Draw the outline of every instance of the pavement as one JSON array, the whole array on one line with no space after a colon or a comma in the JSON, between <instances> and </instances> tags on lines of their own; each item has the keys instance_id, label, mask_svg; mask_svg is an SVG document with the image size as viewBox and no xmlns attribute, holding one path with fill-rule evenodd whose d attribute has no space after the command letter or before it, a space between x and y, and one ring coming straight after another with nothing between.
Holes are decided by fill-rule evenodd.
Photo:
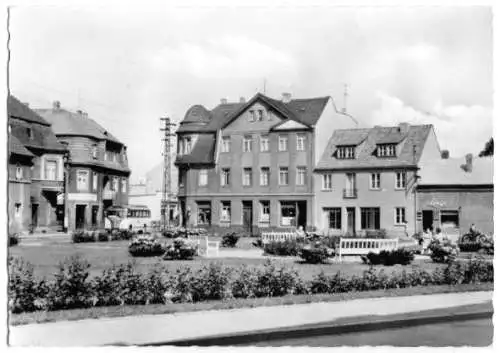
<instances>
[{"instance_id":1,"label":"pavement","mask_svg":"<svg viewBox=\"0 0 500 353\"><path fill-rule=\"evenodd\" d=\"M291 328L305 325L320 324L348 318L374 315L383 316L459 307L466 305L482 304L492 302L493 292L478 292L456 293L402 297L363 299L339 302L305 304L212 311L187 312L183 313L112 318L92 319L76 321L62 321L50 323L10 326L9 341L10 346L92 346L115 345L152 345L165 344L211 336L234 335L258 331Z\"/></svg>"}]
</instances>

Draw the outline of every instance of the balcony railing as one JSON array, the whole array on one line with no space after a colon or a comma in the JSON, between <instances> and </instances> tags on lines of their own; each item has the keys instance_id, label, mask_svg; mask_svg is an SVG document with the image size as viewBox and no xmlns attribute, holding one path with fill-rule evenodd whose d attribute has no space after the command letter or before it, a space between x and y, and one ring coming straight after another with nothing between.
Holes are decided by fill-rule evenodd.
<instances>
[{"instance_id":1,"label":"balcony railing","mask_svg":"<svg viewBox=\"0 0 500 353\"><path fill-rule=\"evenodd\" d=\"M348 199L353 199L357 198L357 189L355 188L351 188L347 189L343 189L343 198Z\"/></svg>"}]
</instances>

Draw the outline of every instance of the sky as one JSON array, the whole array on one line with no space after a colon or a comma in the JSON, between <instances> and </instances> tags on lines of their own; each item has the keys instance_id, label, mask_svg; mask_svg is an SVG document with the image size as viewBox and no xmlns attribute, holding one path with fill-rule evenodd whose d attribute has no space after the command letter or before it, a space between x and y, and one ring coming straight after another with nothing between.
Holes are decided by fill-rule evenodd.
<instances>
[{"instance_id":1,"label":"sky","mask_svg":"<svg viewBox=\"0 0 500 353\"><path fill-rule=\"evenodd\" d=\"M284 91L297 98L332 96L339 110L344 106L344 84L348 86L347 111L359 121L361 126L392 125L402 122L433 124L442 150L448 148L451 157L463 157L467 152L478 154L493 133L492 30L492 13L489 7L300 7L116 7L112 8L96 7L92 9L56 6L15 7L11 11L11 44L10 87L13 94L34 108L50 107L53 100L59 100L63 108L84 111L127 145L133 181L142 176L163 159L159 117L168 116L178 123L191 105L202 104L211 110L224 98L235 102L241 97L249 99L259 91L278 99Z\"/></svg>"}]
</instances>

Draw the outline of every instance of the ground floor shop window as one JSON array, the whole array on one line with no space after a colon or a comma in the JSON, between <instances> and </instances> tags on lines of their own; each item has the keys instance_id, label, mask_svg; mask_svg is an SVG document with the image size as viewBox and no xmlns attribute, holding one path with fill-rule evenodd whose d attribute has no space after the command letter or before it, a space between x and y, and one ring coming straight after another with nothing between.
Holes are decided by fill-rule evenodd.
<instances>
[{"instance_id":1,"label":"ground floor shop window","mask_svg":"<svg viewBox=\"0 0 500 353\"><path fill-rule=\"evenodd\" d=\"M230 222L231 220L231 202L229 201L222 201L221 204L221 210L220 221L223 222Z\"/></svg>"},{"instance_id":2,"label":"ground floor shop window","mask_svg":"<svg viewBox=\"0 0 500 353\"><path fill-rule=\"evenodd\" d=\"M341 229L341 208L326 208L323 210L325 210L327 217L328 225L329 229Z\"/></svg>"},{"instance_id":3,"label":"ground floor shop window","mask_svg":"<svg viewBox=\"0 0 500 353\"><path fill-rule=\"evenodd\" d=\"M450 228L458 228L459 226L459 212L455 210L441 210L440 214L440 218L441 226L443 229Z\"/></svg>"},{"instance_id":4,"label":"ground floor shop window","mask_svg":"<svg viewBox=\"0 0 500 353\"><path fill-rule=\"evenodd\" d=\"M380 229L380 209L378 208L361 208L361 228L364 229Z\"/></svg>"},{"instance_id":5,"label":"ground floor shop window","mask_svg":"<svg viewBox=\"0 0 500 353\"><path fill-rule=\"evenodd\" d=\"M210 225L211 223L211 206L210 202L198 202L197 205L198 211L197 220L198 220L197 224L200 225Z\"/></svg>"}]
</instances>

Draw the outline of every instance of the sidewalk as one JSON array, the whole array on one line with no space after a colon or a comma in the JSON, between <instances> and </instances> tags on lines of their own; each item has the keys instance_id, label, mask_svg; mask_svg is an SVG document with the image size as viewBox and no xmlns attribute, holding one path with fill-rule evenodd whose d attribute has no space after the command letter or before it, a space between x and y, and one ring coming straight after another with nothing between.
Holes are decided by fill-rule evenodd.
<instances>
[{"instance_id":1,"label":"sidewalk","mask_svg":"<svg viewBox=\"0 0 500 353\"><path fill-rule=\"evenodd\" d=\"M390 315L484 303L492 300L493 292L470 292L404 297L367 299L327 303L318 303L284 306L251 308L217 311L207 311L172 314L71 321L10 327L9 343L13 346L95 346L117 344L149 344L218 335L297 326L322 323L343 318L372 315Z\"/></svg>"}]
</instances>

